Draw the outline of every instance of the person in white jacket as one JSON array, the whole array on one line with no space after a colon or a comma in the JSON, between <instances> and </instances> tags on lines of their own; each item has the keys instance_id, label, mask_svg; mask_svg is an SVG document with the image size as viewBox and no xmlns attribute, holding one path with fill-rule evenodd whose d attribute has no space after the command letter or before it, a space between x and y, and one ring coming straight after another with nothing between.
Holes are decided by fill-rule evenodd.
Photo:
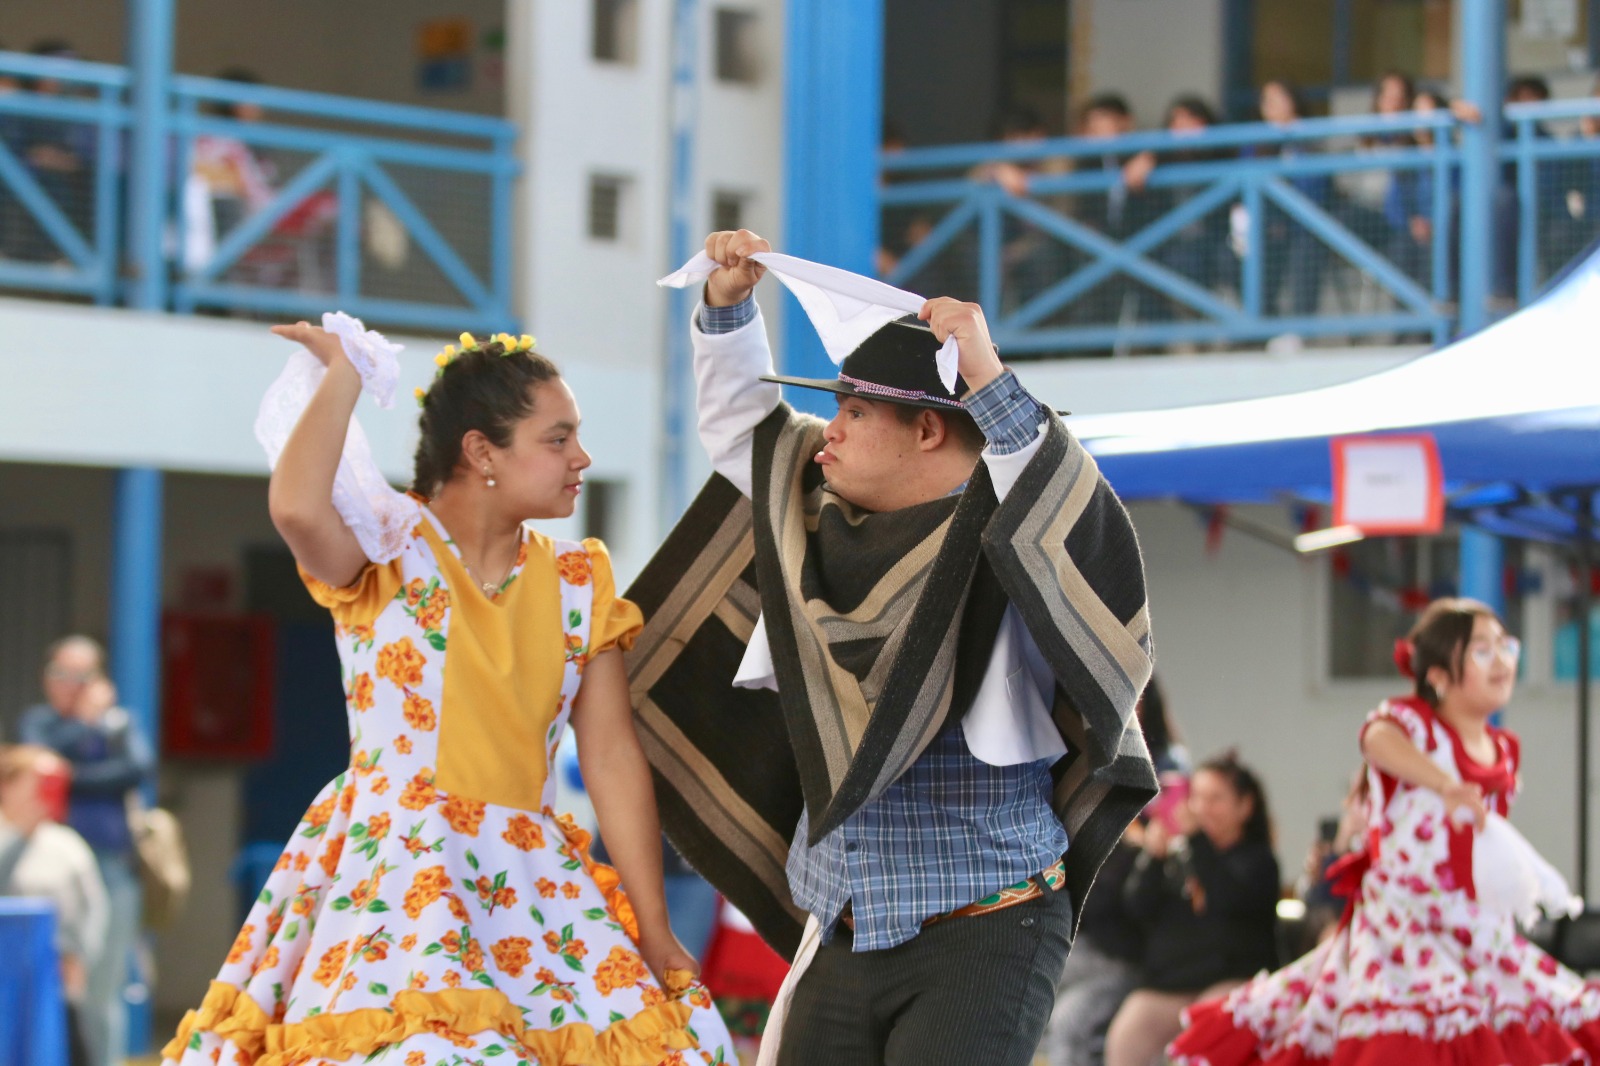
<instances>
[{"instance_id":1,"label":"person in white jacket","mask_svg":"<svg viewBox=\"0 0 1600 1066\"><path fill-rule=\"evenodd\" d=\"M74 1065L87 1060L79 1016L88 984L88 975L104 947L110 914L107 894L93 852L75 830L51 820L43 783L49 777L71 774L67 762L45 748L30 745L0 746L0 896L37 898L51 901L56 913L55 944L59 959L64 991L68 1000Z\"/></svg>"}]
</instances>

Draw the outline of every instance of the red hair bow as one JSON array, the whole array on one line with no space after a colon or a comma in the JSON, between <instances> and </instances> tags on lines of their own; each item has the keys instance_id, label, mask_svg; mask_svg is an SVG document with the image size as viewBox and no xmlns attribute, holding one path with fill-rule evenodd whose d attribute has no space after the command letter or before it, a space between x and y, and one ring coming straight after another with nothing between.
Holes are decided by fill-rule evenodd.
<instances>
[{"instance_id":1,"label":"red hair bow","mask_svg":"<svg viewBox=\"0 0 1600 1066\"><path fill-rule=\"evenodd\" d=\"M1413 663L1414 648L1411 642L1403 637L1395 641L1393 653L1394 662L1401 674L1409 679L1415 679Z\"/></svg>"}]
</instances>

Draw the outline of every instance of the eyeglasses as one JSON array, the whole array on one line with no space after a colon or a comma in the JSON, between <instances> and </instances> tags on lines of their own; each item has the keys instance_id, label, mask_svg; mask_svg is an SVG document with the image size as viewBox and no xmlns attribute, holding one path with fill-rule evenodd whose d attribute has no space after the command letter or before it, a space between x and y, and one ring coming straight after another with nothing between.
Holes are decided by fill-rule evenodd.
<instances>
[{"instance_id":1,"label":"eyeglasses","mask_svg":"<svg viewBox=\"0 0 1600 1066\"><path fill-rule=\"evenodd\" d=\"M80 684L87 684L96 679L99 675L97 671L89 670L71 670L61 667L49 667L45 672L45 678L50 681Z\"/></svg>"},{"instance_id":2,"label":"eyeglasses","mask_svg":"<svg viewBox=\"0 0 1600 1066\"><path fill-rule=\"evenodd\" d=\"M1483 641L1472 643L1468 649L1468 654L1479 667L1486 669L1491 666L1497 655L1514 665L1519 659L1521 651L1521 642L1517 637L1506 635L1493 642Z\"/></svg>"}]
</instances>

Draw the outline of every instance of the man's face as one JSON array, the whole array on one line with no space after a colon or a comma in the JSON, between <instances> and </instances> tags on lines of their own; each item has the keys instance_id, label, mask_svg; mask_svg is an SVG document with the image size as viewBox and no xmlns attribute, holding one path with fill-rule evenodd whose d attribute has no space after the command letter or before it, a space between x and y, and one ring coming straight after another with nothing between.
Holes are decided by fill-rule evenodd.
<instances>
[{"instance_id":1,"label":"man's face","mask_svg":"<svg viewBox=\"0 0 1600 1066\"><path fill-rule=\"evenodd\" d=\"M43 690L47 701L55 710L64 715L72 714L77 707L86 686L101 677L102 665L98 655L92 647L75 643L70 643L59 650L46 667L43 676Z\"/></svg>"},{"instance_id":2,"label":"man's face","mask_svg":"<svg viewBox=\"0 0 1600 1066\"><path fill-rule=\"evenodd\" d=\"M917 446L918 432L915 425L902 422L891 405L842 394L838 398L838 412L824 431L825 445L814 458L823 468L828 485L834 492L856 506L875 511L893 509L907 504L898 501L904 496L903 481L910 465L919 461L924 454Z\"/></svg>"}]
</instances>

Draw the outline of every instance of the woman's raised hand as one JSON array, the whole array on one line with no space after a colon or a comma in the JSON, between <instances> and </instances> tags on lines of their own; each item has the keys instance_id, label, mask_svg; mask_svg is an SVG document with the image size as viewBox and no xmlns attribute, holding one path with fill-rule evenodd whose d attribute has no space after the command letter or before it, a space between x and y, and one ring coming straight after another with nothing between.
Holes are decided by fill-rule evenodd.
<instances>
[{"instance_id":1,"label":"woman's raised hand","mask_svg":"<svg viewBox=\"0 0 1600 1066\"><path fill-rule=\"evenodd\" d=\"M341 360L345 358L341 341L336 335L302 320L293 324L276 325L270 328L273 334L301 345L325 366L332 366L335 360Z\"/></svg>"}]
</instances>

